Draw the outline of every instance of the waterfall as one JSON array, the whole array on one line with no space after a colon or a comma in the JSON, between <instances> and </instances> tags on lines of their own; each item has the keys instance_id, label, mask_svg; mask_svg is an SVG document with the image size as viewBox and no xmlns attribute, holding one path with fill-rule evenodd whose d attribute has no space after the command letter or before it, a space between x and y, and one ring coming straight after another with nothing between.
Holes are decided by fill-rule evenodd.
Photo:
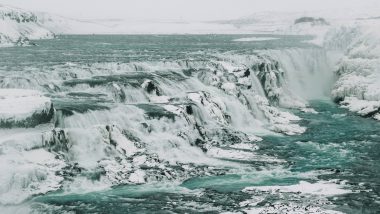
<instances>
[{"instance_id":1,"label":"waterfall","mask_svg":"<svg viewBox=\"0 0 380 214\"><path fill-rule=\"evenodd\" d=\"M280 62L282 69L284 70L285 76L286 87L284 87L287 92L300 97L305 100L324 98L330 97L331 90L334 82L334 73L333 71L335 62L331 58L328 52L322 49L315 48L310 50L298 49L292 49L277 51L269 51L269 55Z\"/></svg>"},{"instance_id":2,"label":"waterfall","mask_svg":"<svg viewBox=\"0 0 380 214\"><path fill-rule=\"evenodd\" d=\"M205 56L186 59L116 63L109 62L99 63L69 63L53 65L48 69L41 69L30 67L21 72L3 71L4 75L0 80L0 88L23 88L27 90L40 90L53 105L54 115L52 121L46 124L31 124L26 132L22 124L28 122L29 116L17 121L11 131L1 131L0 151L7 155L0 157L11 166L5 170L9 176L17 177L17 182L7 177L1 179L0 194L1 198L14 194L23 200L33 195L61 188L69 188L76 181L88 180L106 186L122 184L136 184L160 181L183 180L192 176L213 175L223 174L235 170L244 170L247 166L235 161L258 161L283 163L280 159L254 153L256 149L255 143L261 140L260 136L282 133L289 135L301 134L306 130L297 123L301 119L282 107L307 108L307 100L324 97L328 94L332 83L331 61L323 50L317 48L250 51L244 54L237 52L209 53ZM22 164L13 163L16 157L29 164L26 170ZM43 155L45 159L28 159L29 155ZM9 200L0 202L6 204L20 202ZM30 145L32 138L28 137L33 135L33 146Z\"/></svg>"}]
</instances>

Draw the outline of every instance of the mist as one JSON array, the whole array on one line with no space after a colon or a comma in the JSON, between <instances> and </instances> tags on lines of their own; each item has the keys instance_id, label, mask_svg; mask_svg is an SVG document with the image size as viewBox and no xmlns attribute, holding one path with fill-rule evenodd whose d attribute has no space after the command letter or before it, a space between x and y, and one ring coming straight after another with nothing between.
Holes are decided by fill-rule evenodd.
<instances>
[{"instance_id":1,"label":"mist","mask_svg":"<svg viewBox=\"0 0 380 214\"><path fill-rule=\"evenodd\" d=\"M64 1L58 0L35 0L31 1L23 0L4 0L0 3L29 10L47 12L79 19L118 19L141 20L166 20L199 21L222 20L238 18L246 16L256 12L267 11L286 11L290 12L299 11L322 10L346 10L351 11L355 10L362 11L379 11L380 5L379 1L375 0L338 0L334 1L328 0L265 0L206 0L158 0L92 0L68 0Z\"/></svg>"}]
</instances>

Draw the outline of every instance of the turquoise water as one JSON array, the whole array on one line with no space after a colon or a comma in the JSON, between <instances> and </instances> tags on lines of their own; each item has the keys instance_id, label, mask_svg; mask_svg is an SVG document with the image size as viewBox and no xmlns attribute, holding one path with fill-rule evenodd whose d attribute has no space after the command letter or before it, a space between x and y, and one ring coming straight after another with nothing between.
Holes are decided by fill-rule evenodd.
<instances>
[{"instance_id":1,"label":"turquoise water","mask_svg":"<svg viewBox=\"0 0 380 214\"><path fill-rule=\"evenodd\" d=\"M203 177L190 179L185 181L177 187L170 184L162 184L120 187L116 187L111 190L85 194L61 195L54 193L36 198L36 201L57 206L66 210L71 210L81 212L114 212L118 213L133 212L160 212L165 213L170 211L177 212L199 212L200 205L188 205L193 201L206 206L204 212L219 212L219 210L212 211L212 206L232 211L238 209L238 203L250 198L251 195L240 192L244 187L253 186L282 185L296 184L300 180L299 173L320 170L331 172L324 175L319 175L317 179L334 179L347 180L352 189L356 189L359 192L334 197L330 200L338 207L334 209L349 213L375 213L380 212L380 179L380 154L380 124L375 121L354 115L326 100L318 100L311 102L318 114L298 113L304 118L303 122L309 128L304 135L291 137L267 137L259 144L261 153L275 155L288 161L290 163L280 170L272 166L264 166L257 171L240 174L211 177ZM267 201L274 200L268 196Z\"/></svg>"},{"instance_id":2,"label":"turquoise water","mask_svg":"<svg viewBox=\"0 0 380 214\"><path fill-rule=\"evenodd\" d=\"M77 63L115 62L124 63L134 61L170 60L191 59L190 57L201 57L206 53L216 53L233 51L237 53L251 52L257 50L277 48L311 47L312 45L301 41L306 41L311 38L307 36L271 36L279 39L274 40L255 42L235 42L234 39L250 37L266 37L271 35L263 35L180 35L176 36L170 35L131 35L127 36L121 35L103 35L86 36L64 35L52 40L47 40L35 41L39 46L9 48L1 49L0 54L2 58L0 62L0 66L10 66L9 69L20 66L49 66L68 62Z\"/></svg>"},{"instance_id":3,"label":"turquoise water","mask_svg":"<svg viewBox=\"0 0 380 214\"><path fill-rule=\"evenodd\" d=\"M187 180L178 186L171 184L162 184L116 187L111 190L85 194L62 195L54 193L39 197L34 200L42 203L57 206L59 210L74 211L80 213L96 212L100 213L153 212L163 213L172 212L194 212L217 213L221 210L228 210L232 211L242 209L237 205L243 201L249 199L253 196L240 191L245 187L253 186L286 185L294 184L306 179L299 174L320 170L328 173L310 179L311 182L321 179L326 180L333 179L346 180L350 187L355 193L331 197L330 200L337 206L333 209L349 213L380 213L380 168L379 164L380 158L380 124L376 121L354 115L327 100L318 100L310 102L318 114L296 112L303 118L303 122L308 129L302 136L269 136L259 143L260 148L258 152L276 156L286 160L288 164L279 168L270 165L258 166L251 172L212 177L200 177ZM268 196L262 204L274 201L283 201L285 198L277 198Z\"/></svg>"},{"instance_id":4,"label":"turquoise water","mask_svg":"<svg viewBox=\"0 0 380 214\"><path fill-rule=\"evenodd\" d=\"M102 185L100 178L106 174L98 168L81 168L70 158L78 153L62 150L53 154L65 161L69 168L55 173L62 176L65 186L40 194L33 194L21 203L36 213L199 213L246 212L254 208L262 208L262 213L289 213L291 209L303 213L330 213L334 210L346 213L380 213L380 123L368 118L362 118L339 107L327 98L310 101L310 106L316 110L316 114L287 109L302 118L300 125L308 129L301 135L288 136L274 133L260 135L264 140L250 143L258 146L258 150L237 150L256 154L260 158L269 157L276 161L222 159L231 165L220 168L194 164L194 171L180 173L182 165L163 162L166 168L143 168L153 177L157 174L157 179L144 184L118 183L101 190L92 190ZM307 43L309 37L299 36L255 35L189 35L83 36L64 35L52 40L36 41L37 47L17 47L0 49L0 84L2 88L23 88L39 90L51 98L59 116L50 125L58 129L72 128L79 129L76 136L87 133L87 126L100 124L108 126L110 120L121 120L124 135L141 142L151 131L139 133L150 125L166 134L177 128L182 132L171 135L158 135L157 142L170 141L170 146L163 147L169 155L184 148L185 152L178 155L191 154L199 158L188 150L199 145L191 141L191 147L176 142L179 135L188 132L186 123L180 123L182 118L162 109L163 104L148 101L150 95L141 89L145 79L152 79L155 84L151 89L170 97L170 104L189 107L189 101L184 99L182 91L190 92L208 89L212 86L202 88L197 80L199 72L212 73L222 69L222 59L227 56L254 55L271 65L274 70L279 66L269 57L260 54L265 50L320 49ZM311 195L294 192L243 190L247 187L278 186L292 186L302 182L314 183L328 182L349 192L345 194L331 195ZM224 130L232 125L211 127L222 133L224 141L235 141L241 132L230 133ZM280 39L258 42L233 42L234 39L253 36L276 37ZM71 192L70 184L78 177L83 177L96 183L86 188L87 183L78 183ZM114 159L121 162L119 156L113 158L114 148L106 147L107 157L95 161ZM98 152L89 143L83 147L90 150L79 153L81 157ZM173 179L161 179L167 171L181 174ZM46 132L45 126L29 128L33 131ZM198 118L207 129L210 118ZM131 117L137 123L127 123L123 113ZM83 135L76 143L80 144L92 136ZM261 66L244 64L240 65L253 70ZM235 97L219 93L224 100L230 100ZM200 117L202 108L191 109ZM255 109L240 109L251 112ZM220 142L228 146L230 142Z\"/></svg>"}]
</instances>

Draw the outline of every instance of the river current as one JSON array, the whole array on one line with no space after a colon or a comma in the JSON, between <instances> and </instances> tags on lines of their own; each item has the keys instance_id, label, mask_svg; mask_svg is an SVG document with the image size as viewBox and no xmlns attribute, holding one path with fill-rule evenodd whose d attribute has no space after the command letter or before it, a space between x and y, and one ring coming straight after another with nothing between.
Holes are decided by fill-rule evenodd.
<instances>
[{"instance_id":1,"label":"river current","mask_svg":"<svg viewBox=\"0 0 380 214\"><path fill-rule=\"evenodd\" d=\"M36 41L39 46L0 48L0 87L37 90L50 99L54 107L54 115L48 123L3 125L0 130L0 150L0 210L5 213L380 213L380 124L376 121L358 116L338 106L330 100L329 95L334 76L332 62L325 50L307 43L309 37L268 35L159 35L101 36L87 35L79 36L63 35L55 39ZM253 37L265 39L240 39Z\"/></svg>"}]
</instances>

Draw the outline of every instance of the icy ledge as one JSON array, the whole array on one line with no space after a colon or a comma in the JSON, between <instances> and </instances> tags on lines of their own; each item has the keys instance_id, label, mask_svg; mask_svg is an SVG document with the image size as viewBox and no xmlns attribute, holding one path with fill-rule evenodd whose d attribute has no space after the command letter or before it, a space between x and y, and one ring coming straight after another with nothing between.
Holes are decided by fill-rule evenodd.
<instances>
[{"instance_id":1,"label":"icy ledge","mask_svg":"<svg viewBox=\"0 0 380 214\"><path fill-rule=\"evenodd\" d=\"M39 91L22 89L0 89L0 128L25 127L33 127L39 124L49 122L52 118L54 113L54 109L51 102L49 98L42 95Z\"/></svg>"},{"instance_id":2,"label":"icy ledge","mask_svg":"<svg viewBox=\"0 0 380 214\"><path fill-rule=\"evenodd\" d=\"M243 190L243 192L257 191L270 192L279 192L296 193L314 195L331 196L344 194L351 193L351 191L343 188L344 187L340 185L333 182L321 181L314 183L310 183L305 181L301 181L299 182L301 183L287 186L266 186L248 187Z\"/></svg>"},{"instance_id":3,"label":"icy ledge","mask_svg":"<svg viewBox=\"0 0 380 214\"><path fill-rule=\"evenodd\" d=\"M314 183L310 183L305 181L301 181L297 184L286 186L262 186L248 187L242 190L244 192L252 195L252 198L242 202L239 205L244 208L245 213L249 213L261 214L268 213L291 213L336 214L342 214L342 212L333 210L334 207L332 203L326 198L338 195L349 194L353 191L344 188L346 187L345 181L331 180L329 181L319 181ZM266 201L267 198L271 198L271 202Z\"/></svg>"},{"instance_id":4,"label":"icy ledge","mask_svg":"<svg viewBox=\"0 0 380 214\"><path fill-rule=\"evenodd\" d=\"M346 51L345 55L339 64L339 68L336 73L338 77L333 90L332 93L334 100L351 111L355 112L364 117L371 117L380 121L380 47L380 21L370 21L353 26L351 30L343 29L343 27L341 32L337 31L335 37L347 38L346 34L348 34L351 41Z\"/></svg>"}]
</instances>

